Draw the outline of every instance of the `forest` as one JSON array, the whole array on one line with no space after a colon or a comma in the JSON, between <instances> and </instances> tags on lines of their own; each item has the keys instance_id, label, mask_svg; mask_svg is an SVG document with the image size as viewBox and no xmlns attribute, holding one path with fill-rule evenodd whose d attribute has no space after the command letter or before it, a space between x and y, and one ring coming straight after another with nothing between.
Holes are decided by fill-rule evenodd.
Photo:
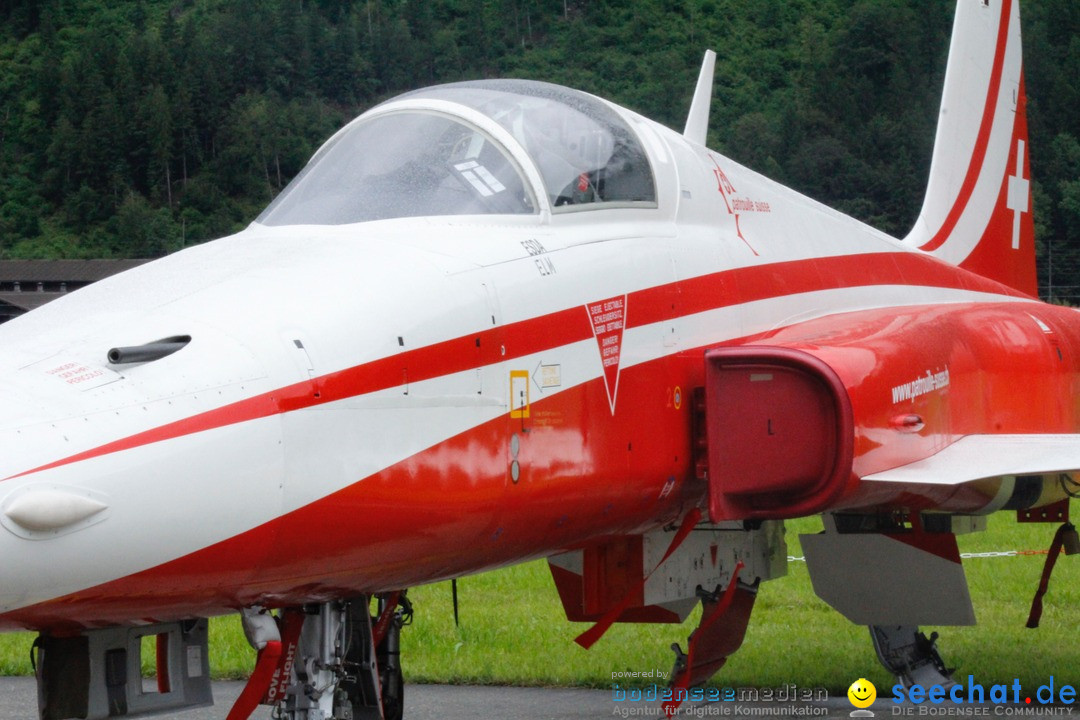
<instances>
[{"instance_id":1,"label":"forest","mask_svg":"<svg viewBox=\"0 0 1080 720\"><path fill-rule=\"evenodd\" d=\"M390 96L421 86L484 77L522 77L570 85L611 99L672 127L682 128L704 48L719 53L709 145L730 157L894 235L905 235L920 207L928 170L955 0L113 0L0 0L0 258L155 257L244 228L303 165L320 143L347 120ZM1080 4L1072 0L1028 0L1022 7L1040 293L1046 298L1080 304Z\"/></svg>"}]
</instances>

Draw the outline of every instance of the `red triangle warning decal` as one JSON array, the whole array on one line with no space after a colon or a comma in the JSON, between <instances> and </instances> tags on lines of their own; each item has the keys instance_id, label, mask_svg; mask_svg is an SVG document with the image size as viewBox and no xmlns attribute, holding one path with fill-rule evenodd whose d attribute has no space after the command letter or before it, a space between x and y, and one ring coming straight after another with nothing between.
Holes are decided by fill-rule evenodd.
<instances>
[{"instance_id":1,"label":"red triangle warning decal","mask_svg":"<svg viewBox=\"0 0 1080 720\"><path fill-rule=\"evenodd\" d=\"M603 369L605 384L612 414L614 414L620 368L621 348L626 312L626 295L624 295L588 304L587 307L594 335L598 343Z\"/></svg>"}]
</instances>

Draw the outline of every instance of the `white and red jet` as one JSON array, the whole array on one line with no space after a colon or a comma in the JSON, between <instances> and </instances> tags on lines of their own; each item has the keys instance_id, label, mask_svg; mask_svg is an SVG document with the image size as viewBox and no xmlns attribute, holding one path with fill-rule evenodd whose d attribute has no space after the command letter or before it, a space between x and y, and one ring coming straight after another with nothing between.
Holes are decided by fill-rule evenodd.
<instances>
[{"instance_id":1,"label":"white and red jet","mask_svg":"<svg viewBox=\"0 0 1080 720\"><path fill-rule=\"evenodd\" d=\"M740 644L760 582L784 573L783 519L822 513L827 532L802 539L816 591L852 621L870 626L883 662L910 683L943 680L944 666L916 626L975 622L954 535L982 527L984 515L1004 508L1064 519L1080 461L1080 314L1036 301L1019 16L1016 0L959 0L927 200L912 234L897 240L784 188L704 147L712 72L708 55L683 135L580 91L529 81L478 81L419 90L373 108L333 136L281 196L244 233L186 250L82 290L0 327L0 629L37 631L41 718L133 716L209 702L205 617L241 610L260 662L231 719L267 701L289 719L400 717L399 629L409 609L402 588L547 556L570 619L599 621L586 646L612 621L673 621L704 601L703 624L675 665L677 689L707 680ZM158 684L147 689L138 675L142 638L157 636Z\"/></svg>"}]
</instances>

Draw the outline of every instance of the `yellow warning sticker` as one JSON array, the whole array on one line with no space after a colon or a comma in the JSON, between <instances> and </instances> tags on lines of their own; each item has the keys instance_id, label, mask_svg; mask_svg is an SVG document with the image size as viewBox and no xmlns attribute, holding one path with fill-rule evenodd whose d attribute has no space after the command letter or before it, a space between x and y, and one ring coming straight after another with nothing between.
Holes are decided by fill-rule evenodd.
<instances>
[{"instance_id":1,"label":"yellow warning sticker","mask_svg":"<svg viewBox=\"0 0 1080 720\"><path fill-rule=\"evenodd\" d=\"M529 374L527 370L512 370L510 373L510 398L511 418L528 418L530 401L529 398Z\"/></svg>"}]
</instances>

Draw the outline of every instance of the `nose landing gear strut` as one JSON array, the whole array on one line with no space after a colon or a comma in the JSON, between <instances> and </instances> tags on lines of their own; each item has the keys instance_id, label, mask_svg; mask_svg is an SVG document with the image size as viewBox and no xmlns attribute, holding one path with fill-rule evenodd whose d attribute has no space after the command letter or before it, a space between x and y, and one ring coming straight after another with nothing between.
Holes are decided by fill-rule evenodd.
<instances>
[{"instance_id":1,"label":"nose landing gear strut","mask_svg":"<svg viewBox=\"0 0 1080 720\"><path fill-rule=\"evenodd\" d=\"M375 596L377 612L371 615L372 596L361 596L347 600L283 609L276 618L258 609L245 611L242 619L249 639L260 652L259 661L248 685L228 716L228 720L246 720L258 704L273 705L273 718L284 720L401 720L403 711L403 682L400 661L400 631L412 618L412 607L404 591Z\"/></svg>"}]
</instances>

